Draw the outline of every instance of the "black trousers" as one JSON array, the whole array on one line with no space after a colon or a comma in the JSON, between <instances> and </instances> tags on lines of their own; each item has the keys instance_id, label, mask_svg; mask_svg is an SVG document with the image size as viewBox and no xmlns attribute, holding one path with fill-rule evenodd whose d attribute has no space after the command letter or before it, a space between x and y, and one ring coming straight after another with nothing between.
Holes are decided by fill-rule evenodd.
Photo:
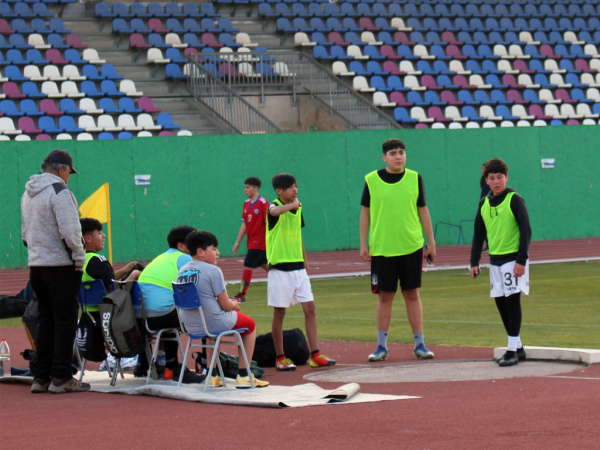
<instances>
[{"instance_id":1,"label":"black trousers","mask_svg":"<svg viewBox=\"0 0 600 450\"><path fill-rule=\"evenodd\" d=\"M77 299L81 284L82 272L75 270L75 266L54 266L50 267L30 267L30 274L31 285L37 297L39 313L39 326L36 338L37 361L34 367L34 377L43 380L49 380L53 378L60 380L69 380L72 376L71 364L73 356L73 347L76 331L78 315L78 306Z\"/></svg>"},{"instance_id":2,"label":"black trousers","mask_svg":"<svg viewBox=\"0 0 600 450\"><path fill-rule=\"evenodd\" d=\"M180 325L177 312L175 309L165 315L157 317L149 317L147 320L151 329L176 328L178 329ZM172 369L178 365L178 345L176 341L162 341L164 346L165 356L168 368ZM148 366L148 362L144 351L139 355L139 364L143 370L147 370ZM175 334L171 333L165 333L161 336L168 337L175 337ZM140 321L140 328L145 331L144 321Z\"/></svg>"}]
</instances>

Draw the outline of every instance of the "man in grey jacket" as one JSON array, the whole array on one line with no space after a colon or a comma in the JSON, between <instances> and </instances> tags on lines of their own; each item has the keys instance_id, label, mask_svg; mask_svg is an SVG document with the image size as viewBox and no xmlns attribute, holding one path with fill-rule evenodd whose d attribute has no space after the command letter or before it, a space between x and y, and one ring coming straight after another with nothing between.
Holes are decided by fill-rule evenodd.
<instances>
[{"instance_id":1,"label":"man in grey jacket","mask_svg":"<svg viewBox=\"0 0 600 450\"><path fill-rule=\"evenodd\" d=\"M63 150L52 150L41 164L42 173L31 176L21 201L22 221L22 238L28 250L28 262L32 287L38 299L39 325L36 341L37 351L37 362L34 368L34 380L31 393L59 393L88 391L91 385L76 380L72 377L71 364L73 356L73 344L76 332L78 309L77 297L81 284L83 266L85 262L85 251L78 214L77 201L67 186L71 173L78 173L73 167L73 163L69 153Z\"/></svg>"}]
</instances>

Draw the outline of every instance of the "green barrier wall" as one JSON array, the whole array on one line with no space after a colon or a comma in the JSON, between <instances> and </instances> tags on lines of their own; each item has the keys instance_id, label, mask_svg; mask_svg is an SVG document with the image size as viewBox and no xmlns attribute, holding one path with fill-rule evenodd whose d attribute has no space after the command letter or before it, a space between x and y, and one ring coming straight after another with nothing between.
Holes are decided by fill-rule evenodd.
<instances>
[{"instance_id":1,"label":"green barrier wall","mask_svg":"<svg viewBox=\"0 0 600 450\"><path fill-rule=\"evenodd\" d=\"M20 237L20 200L28 177L39 172L41 162L49 151L58 147L69 151L80 174L72 176L69 186L80 203L107 181L110 186L114 262L148 261L167 248L166 237L171 226L185 224L214 232L219 239L222 256L229 256L239 228L243 200L243 182L249 176L257 176L264 182L260 193L271 201L275 196L269 180L278 172L290 172L296 176L305 214L304 240L308 251L355 249L359 246L358 218L365 173L382 167L381 142L390 137L401 137L407 144L407 167L420 172L424 178L428 204L434 225L438 221L454 223L474 217L479 195L480 165L492 156L502 157L509 165L509 184L525 198L531 218L534 240L541 240L600 236L600 201L598 168L600 164L600 127L564 127L463 130L391 130L240 136L203 136L179 138L149 138L121 141L1 142L0 150L0 268L15 268L27 266L27 254ZM440 225L436 239L439 245L457 244L458 229ZM134 186L134 175L151 175L151 186ZM541 158L556 158L555 169L541 170ZM472 237L472 222L464 225L467 244Z\"/></svg>"}]
</instances>

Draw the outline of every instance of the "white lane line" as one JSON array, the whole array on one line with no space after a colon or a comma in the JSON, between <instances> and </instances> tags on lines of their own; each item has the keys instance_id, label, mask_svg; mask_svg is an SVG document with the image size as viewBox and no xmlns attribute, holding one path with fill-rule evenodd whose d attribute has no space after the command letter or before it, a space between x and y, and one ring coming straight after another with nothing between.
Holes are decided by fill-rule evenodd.
<instances>
[{"instance_id":1,"label":"white lane line","mask_svg":"<svg viewBox=\"0 0 600 450\"><path fill-rule=\"evenodd\" d=\"M569 379L588 380L600 380L600 378L588 377L583 377L563 376L543 376L546 378L554 378Z\"/></svg>"}]
</instances>

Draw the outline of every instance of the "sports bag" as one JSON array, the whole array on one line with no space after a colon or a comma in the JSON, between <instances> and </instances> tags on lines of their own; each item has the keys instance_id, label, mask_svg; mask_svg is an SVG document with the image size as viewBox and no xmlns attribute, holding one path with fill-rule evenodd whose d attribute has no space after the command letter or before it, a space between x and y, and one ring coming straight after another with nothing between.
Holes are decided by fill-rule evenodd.
<instances>
[{"instance_id":1,"label":"sports bag","mask_svg":"<svg viewBox=\"0 0 600 450\"><path fill-rule=\"evenodd\" d=\"M291 359L295 365L305 365L310 356L310 353L306 339L301 329L295 327L295 329L283 331L283 340L284 352L287 358ZM252 357L260 367L271 367L275 365L276 353L273 341L272 334L268 334L257 336L255 346L254 353Z\"/></svg>"},{"instance_id":2,"label":"sports bag","mask_svg":"<svg viewBox=\"0 0 600 450\"><path fill-rule=\"evenodd\" d=\"M106 358L106 353L102 329L99 324L94 321L88 312L82 312L82 313L77 326L76 337L76 343L80 353L81 357L89 361L98 362L103 362Z\"/></svg>"},{"instance_id":3,"label":"sports bag","mask_svg":"<svg viewBox=\"0 0 600 450\"><path fill-rule=\"evenodd\" d=\"M22 319L27 336L33 350L36 351L36 345L37 333L39 325L39 319L38 302L35 297L28 305L26 308Z\"/></svg>"},{"instance_id":4,"label":"sports bag","mask_svg":"<svg viewBox=\"0 0 600 450\"><path fill-rule=\"evenodd\" d=\"M23 315L28 304L26 301L17 297L2 295L0 295L0 319L3 319L16 317L20 317Z\"/></svg>"},{"instance_id":5,"label":"sports bag","mask_svg":"<svg viewBox=\"0 0 600 450\"><path fill-rule=\"evenodd\" d=\"M106 295L98 306L100 315L101 329L106 347L111 354L116 357L132 357L137 355L144 349L144 340L136 319L130 292L134 281L128 281L123 289L117 289ZM144 309L142 314L145 315Z\"/></svg>"}]
</instances>

